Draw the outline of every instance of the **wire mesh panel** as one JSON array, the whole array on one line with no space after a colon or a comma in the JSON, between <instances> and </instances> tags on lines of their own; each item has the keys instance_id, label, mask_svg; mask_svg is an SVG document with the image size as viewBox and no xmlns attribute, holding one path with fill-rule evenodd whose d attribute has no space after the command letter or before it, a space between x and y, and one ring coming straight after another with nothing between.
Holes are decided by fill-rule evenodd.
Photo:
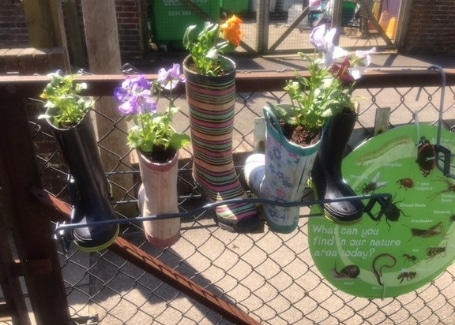
<instances>
[{"instance_id":1,"label":"wire mesh panel","mask_svg":"<svg viewBox=\"0 0 455 325\"><path fill-rule=\"evenodd\" d=\"M243 41L251 48L257 50L257 44L261 42L262 38L266 38L267 47L266 51L273 54L298 51L313 50L313 46L309 41L309 36L313 27L319 24L330 21L333 14L333 6L330 1L270 0L270 7L265 18L268 22L265 28L261 28L261 17L257 16L255 11L242 14L244 21L242 28L244 34ZM341 25L339 29L340 34L339 45L344 48L381 47L392 45L392 42L379 33L376 27L367 23L374 18L368 9L372 7L373 1L344 1ZM356 3L361 3L364 14L359 13ZM257 5L259 1L252 1L252 6Z\"/></svg>"},{"instance_id":2,"label":"wire mesh panel","mask_svg":"<svg viewBox=\"0 0 455 325\"><path fill-rule=\"evenodd\" d=\"M351 296L333 287L319 272L312 259L308 243L308 219L322 217L312 214L308 206L301 207L298 229L290 234L275 234L265 226L263 231L247 234L238 234L225 231L216 226L214 209L201 209L207 202L192 178L191 148L183 151L179 167L179 211L195 211L182 218L181 238L174 246L164 249L157 249L145 241L141 224L133 221L139 214L137 207L137 191L140 180L137 162L133 152L117 153L102 144L109 134L99 134L99 147L117 158L117 166L106 172L111 185L124 191L113 204L120 218L130 218L131 222L121 226L122 237L222 299L246 312L254 319L264 324L452 324L455 320L455 297L452 284L455 271L453 265L437 279L418 290L395 298L373 300ZM110 251L85 254L71 246L68 252L60 251L62 273L75 323L97 324L230 324L228 320L195 300ZM439 116L441 87L436 85L432 87L366 88L357 90L354 94L360 101L360 110L355 134L350 143L351 149L372 136L376 108L391 107L390 127L417 122L435 124ZM47 127L35 118L43 107L34 103L28 106L29 118L37 153L36 157L45 189L65 201L69 201L67 186L67 172ZM268 102L280 103L285 100L284 92L249 93L238 91L234 132L234 159L239 176L245 157L254 150L254 119L262 116L262 107ZM453 131L455 124L454 89L447 86L444 107L444 126ZM174 103L181 108L175 118L177 130L188 132L188 110L183 94ZM125 134L121 118L112 122L112 131ZM313 200L313 193L308 189L303 200ZM95 118L109 118L94 111ZM117 181L124 177L129 182Z\"/></svg>"}]
</instances>

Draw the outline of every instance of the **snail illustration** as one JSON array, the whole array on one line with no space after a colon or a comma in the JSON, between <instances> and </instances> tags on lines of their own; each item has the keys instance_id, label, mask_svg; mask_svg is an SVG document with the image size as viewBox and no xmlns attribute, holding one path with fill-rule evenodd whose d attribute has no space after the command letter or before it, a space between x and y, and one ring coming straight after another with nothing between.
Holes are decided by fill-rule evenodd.
<instances>
[{"instance_id":1,"label":"snail illustration","mask_svg":"<svg viewBox=\"0 0 455 325\"><path fill-rule=\"evenodd\" d=\"M339 271L337 269L337 263L335 260L335 264L333 269L332 270L332 275L334 278L341 279L346 279L348 278L353 279L358 277L360 273L360 268L356 265L348 265L343 268Z\"/></svg>"}]
</instances>

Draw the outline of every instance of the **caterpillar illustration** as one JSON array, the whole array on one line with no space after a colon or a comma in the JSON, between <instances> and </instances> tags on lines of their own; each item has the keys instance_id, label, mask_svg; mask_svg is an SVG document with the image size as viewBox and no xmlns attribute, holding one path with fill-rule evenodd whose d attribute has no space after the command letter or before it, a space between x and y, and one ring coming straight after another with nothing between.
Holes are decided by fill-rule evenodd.
<instances>
[{"instance_id":1,"label":"caterpillar illustration","mask_svg":"<svg viewBox=\"0 0 455 325\"><path fill-rule=\"evenodd\" d=\"M372 163L379 158L383 160L386 159L389 161L393 161L399 158L407 158L406 150L402 150L408 147L411 151L408 153L409 157L413 157L415 153L415 144L413 140L410 136L402 136L396 138L389 142L385 144L376 150L372 151L361 157L356 161L356 165L363 165ZM405 148L402 147L405 146ZM387 156L384 155L387 154Z\"/></svg>"}]
</instances>

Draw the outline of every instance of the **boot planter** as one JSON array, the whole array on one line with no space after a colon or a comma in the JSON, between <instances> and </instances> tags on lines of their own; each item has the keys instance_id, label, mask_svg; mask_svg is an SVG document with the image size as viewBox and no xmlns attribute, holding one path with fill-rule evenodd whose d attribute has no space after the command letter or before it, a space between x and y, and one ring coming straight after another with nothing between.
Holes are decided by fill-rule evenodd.
<instances>
[{"instance_id":1,"label":"boot planter","mask_svg":"<svg viewBox=\"0 0 455 325\"><path fill-rule=\"evenodd\" d=\"M66 129L56 128L48 118L47 122L51 127L57 143L70 172L71 178L70 189L73 207L70 223L88 226L74 229L72 233L73 240L80 250L90 252L102 250L110 246L115 240L119 231L118 225L90 225L93 223L103 221L116 220L116 215L111 205L110 198L110 190L100 158L92 124L88 113L79 124ZM48 110L48 115L52 115L52 110Z\"/></svg>"},{"instance_id":2,"label":"boot planter","mask_svg":"<svg viewBox=\"0 0 455 325\"><path fill-rule=\"evenodd\" d=\"M140 169L142 181L138 196L139 200L139 206L142 216L171 213L178 213L177 183L178 165L178 152L177 150L172 160L166 163L156 163L149 160L138 151ZM143 225L146 239L153 245L160 248L164 248L174 244L180 239L180 228L181 222L180 218L169 218L150 221L144 221Z\"/></svg>"},{"instance_id":3,"label":"boot planter","mask_svg":"<svg viewBox=\"0 0 455 325\"><path fill-rule=\"evenodd\" d=\"M296 202L302 199L307 182L320 145L320 141L313 145L304 147L295 144L289 141L283 134L281 126L278 119L269 107L265 107L264 112L266 123L266 137L265 154L255 154L247 158L244 170L245 180L255 194L261 198L282 202ZM299 221L299 207L283 207L265 204L263 207L266 219L272 231L279 233L290 233L296 229Z\"/></svg>"},{"instance_id":4,"label":"boot planter","mask_svg":"<svg viewBox=\"0 0 455 325\"><path fill-rule=\"evenodd\" d=\"M312 173L311 184L317 198L322 199L338 199L351 196L357 195L343 179L341 171L341 164L348 141L353 131L357 118L357 114L352 111L343 111L330 119L328 123ZM353 200L324 203L322 206L324 213L330 220L341 223L351 223L360 220L363 212L363 204L358 198Z\"/></svg>"},{"instance_id":5,"label":"boot planter","mask_svg":"<svg viewBox=\"0 0 455 325\"><path fill-rule=\"evenodd\" d=\"M222 76L203 76L189 69L193 59L189 56L183 61L183 67L186 80L185 84L187 100L189 105L190 123L193 154L193 176L196 182L200 185L211 202L217 202L237 198L245 198L246 194L241 185L235 170L232 155L232 135L234 119L235 97L235 62L223 56L222 60L227 60L232 67L232 72ZM259 222L255 205L251 203L240 203L216 206L216 214L218 223L221 228L235 232L251 232L259 226Z\"/></svg>"}]
</instances>

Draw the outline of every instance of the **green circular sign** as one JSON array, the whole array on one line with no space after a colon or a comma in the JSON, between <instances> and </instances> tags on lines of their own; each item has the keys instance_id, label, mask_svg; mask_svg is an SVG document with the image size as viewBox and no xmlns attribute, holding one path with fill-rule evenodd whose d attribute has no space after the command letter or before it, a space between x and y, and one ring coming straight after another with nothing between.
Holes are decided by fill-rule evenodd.
<instances>
[{"instance_id":1,"label":"green circular sign","mask_svg":"<svg viewBox=\"0 0 455 325\"><path fill-rule=\"evenodd\" d=\"M361 297L374 298L393 297L410 292L432 281L445 270L455 258L455 180L444 176L442 171L435 165L435 146L437 142L438 127L423 125L409 125L390 130L368 141L349 154L343 161L342 171L345 179L358 195L376 193L389 193L393 196L392 203L382 208L377 202L371 211L371 215L364 213L360 222L350 225L335 224L326 218L313 217L309 219L309 245L312 256L318 269L329 282L337 288L347 293ZM455 134L442 129L440 145L455 153ZM314 206L312 213L320 212L320 207ZM453 154L450 158L452 166L455 160Z\"/></svg>"}]
</instances>

